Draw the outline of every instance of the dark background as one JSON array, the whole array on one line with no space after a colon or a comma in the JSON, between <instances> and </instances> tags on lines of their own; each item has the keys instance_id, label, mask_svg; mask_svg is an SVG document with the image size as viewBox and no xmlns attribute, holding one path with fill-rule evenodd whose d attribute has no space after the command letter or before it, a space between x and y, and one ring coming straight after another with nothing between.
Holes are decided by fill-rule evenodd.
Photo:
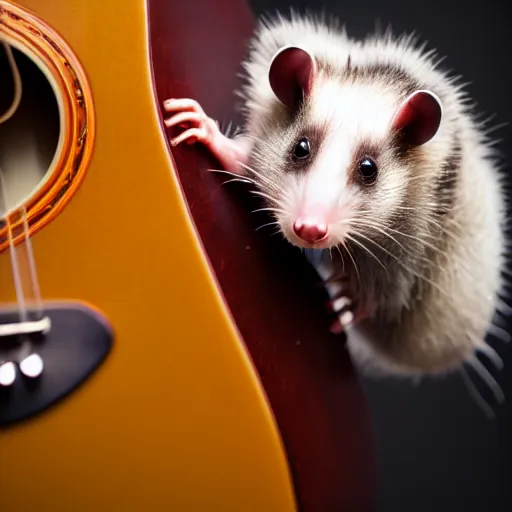
<instances>
[{"instance_id":1,"label":"dark background","mask_svg":"<svg viewBox=\"0 0 512 512\"><path fill-rule=\"evenodd\" d=\"M489 340L504 360L504 370L493 373L506 395L506 404L494 407L496 419L488 419L457 375L416 385L394 380L363 381L374 420L379 476L377 511L415 512L432 511L512 511L512 492L509 481L512 467L512 347L503 341ZM408 0L357 0L353 2L288 0L251 0L251 4L256 15L281 11L286 14L291 6L299 10L307 8L315 12L322 10L334 13L346 24L349 36L359 38L374 30L378 20L383 28L391 24L395 33L414 31L446 58L441 66L471 83L467 88L484 116L495 115L491 123L497 126L512 121L512 86L509 3L494 0L459 3L453 0L423 2ZM498 128L493 135L502 140L497 146L503 154L504 169L508 176L512 170L511 159L512 124ZM478 377L472 377L485 398L490 401L491 395Z\"/></svg>"}]
</instances>

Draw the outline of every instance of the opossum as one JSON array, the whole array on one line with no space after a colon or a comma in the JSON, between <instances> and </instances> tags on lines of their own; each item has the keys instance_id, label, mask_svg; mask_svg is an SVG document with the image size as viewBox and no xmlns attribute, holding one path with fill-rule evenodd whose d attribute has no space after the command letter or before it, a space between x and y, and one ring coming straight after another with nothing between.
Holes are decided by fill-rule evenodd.
<instances>
[{"instance_id":1,"label":"opossum","mask_svg":"<svg viewBox=\"0 0 512 512\"><path fill-rule=\"evenodd\" d=\"M209 148L225 171L249 181L261 194L282 235L293 245L302 248L330 286L331 305L338 316L337 325L347 332L347 347L356 365L368 374L419 377L453 372L467 363L475 366L501 399L501 390L475 354L483 351L498 367L502 359L485 340L491 330L508 335L493 324L494 313L501 308L507 245L505 183L491 139L459 79L442 70L435 51L426 51L414 35L373 34L360 41L352 40L339 22L293 14L289 19L281 15L260 21L243 65L245 81L239 93L243 101L244 124L233 138L227 137L194 99L174 98L164 101L164 109L171 114L165 121L167 128L185 127L181 133L172 135L171 145L200 142Z\"/></svg>"}]
</instances>

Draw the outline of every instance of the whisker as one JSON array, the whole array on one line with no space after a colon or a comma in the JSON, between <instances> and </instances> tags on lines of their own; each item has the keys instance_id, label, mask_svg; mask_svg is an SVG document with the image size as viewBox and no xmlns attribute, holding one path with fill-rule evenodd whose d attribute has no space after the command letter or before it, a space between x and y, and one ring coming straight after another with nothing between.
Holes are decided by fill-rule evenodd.
<instances>
[{"instance_id":1,"label":"whisker","mask_svg":"<svg viewBox=\"0 0 512 512\"><path fill-rule=\"evenodd\" d=\"M434 213L438 211L439 205L440 204L432 203L426 203L428 204L423 203L420 208L419 206L413 207L409 206L397 205L393 206L394 209L396 209L404 211L410 211L419 213L428 212Z\"/></svg>"},{"instance_id":2,"label":"whisker","mask_svg":"<svg viewBox=\"0 0 512 512\"><path fill-rule=\"evenodd\" d=\"M437 247L427 242L419 237L402 232L402 231L387 227L385 228L392 232L405 237L419 242L423 245L438 253L443 254L443 252ZM437 240L437 238L429 234L425 234L425 237L433 240Z\"/></svg>"},{"instance_id":3,"label":"whisker","mask_svg":"<svg viewBox=\"0 0 512 512\"><path fill-rule=\"evenodd\" d=\"M258 196L266 199L271 202L275 204L277 204L277 200L275 199L269 195L263 192L258 190L253 190L255 191L251 191L251 193Z\"/></svg>"},{"instance_id":4,"label":"whisker","mask_svg":"<svg viewBox=\"0 0 512 512\"><path fill-rule=\"evenodd\" d=\"M218 169L206 169L207 171L225 174L232 176L236 178L244 179L253 184L256 184L254 180L253 180L249 177L245 176L232 172L224 170Z\"/></svg>"},{"instance_id":5,"label":"whisker","mask_svg":"<svg viewBox=\"0 0 512 512\"><path fill-rule=\"evenodd\" d=\"M361 243L350 235L346 234L347 239L358 245L364 250L370 254L382 267L387 273L387 269L384 264L380 261L378 257L369 250L365 245Z\"/></svg>"},{"instance_id":6,"label":"whisker","mask_svg":"<svg viewBox=\"0 0 512 512\"><path fill-rule=\"evenodd\" d=\"M393 236L389 234L386 230L390 230L399 235L410 238L433 250L438 254L442 256L445 256L444 252L421 239L412 235L405 234L400 231L392 229L386 226L379 227L377 223L371 223L364 219L359 218L357 221L359 225L373 229L379 232L390 239L394 242L407 254L412 257L417 258L426 263L428 263L431 261L427 257L412 253L397 240Z\"/></svg>"},{"instance_id":7,"label":"whisker","mask_svg":"<svg viewBox=\"0 0 512 512\"><path fill-rule=\"evenodd\" d=\"M456 228L464 234L464 229L459 222L452 219L445 218L444 222L446 225L441 224L432 214L436 213L434 208L418 208L404 207L396 206L395 209L407 212L412 212L423 215L421 219L421 225L428 227L428 226L433 225L442 232L449 235L454 236L454 235L451 231L447 229L448 226L452 226Z\"/></svg>"},{"instance_id":8,"label":"whisker","mask_svg":"<svg viewBox=\"0 0 512 512\"><path fill-rule=\"evenodd\" d=\"M279 213L284 215L288 214L287 213L284 209L271 207L266 207L264 208L259 208L255 210L251 211L251 213L255 213L259 212L268 211L272 213Z\"/></svg>"},{"instance_id":9,"label":"whisker","mask_svg":"<svg viewBox=\"0 0 512 512\"><path fill-rule=\"evenodd\" d=\"M274 182L266 176L256 171L256 170L249 166L243 163L240 163L240 166L245 169L249 172L253 174L260 180L265 183L276 192L284 193L284 190L278 184Z\"/></svg>"},{"instance_id":10,"label":"whisker","mask_svg":"<svg viewBox=\"0 0 512 512\"><path fill-rule=\"evenodd\" d=\"M432 281L425 276L415 271L403 263L400 259L373 240L367 237L361 233L354 230L352 232L355 236L356 234L364 238L375 245L395 260L402 268L416 277L428 283L439 291L443 295L447 298L451 299L450 295L444 290L436 283Z\"/></svg>"},{"instance_id":11,"label":"whisker","mask_svg":"<svg viewBox=\"0 0 512 512\"><path fill-rule=\"evenodd\" d=\"M397 234L416 241L420 242L422 245L427 247L439 254L444 255L443 251L437 247L427 242L423 239L419 237L405 233L399 230L380 224L382 228ZM363 217L357 219L357 222L362 224L364 222L368 223L369 226L376 226L380 225L374 221L371 225L369 220L363 216ZM425 233L423 236L428 239L435 240L439 238L429 233ZM398 244L398 243L393 237L392 239ZM401 248L406 250L402 245Z\"/></svg>"},{"instance_id":12,"label":"whisker","mask_svg":"<svg viewBox=\"0 0 512 512\"><path fill-rule=\"evenodd\" d=\"M242 178L233 178L231 179L226 181L222 183L222 186L235 182L239 182L243 183L252 184L252 182Z\"/></svg>"},{"instance_id":13,"label":"whisker","mask_svg":"<svg viewBox=\"0 0 512 512\"><path fill-rule=\"evenodd\" d=\"M404 246L388 233L382 228L380 227L375 223L371 223L369 222L365 219L358 219L357 221L359 225L365 226L373 229L377 231L391 239L393 241L408 254L415 257L415 255L410 253ZM386 229L390 229L388 228L386 227Z\"/></svg>"},{"instance_id":14,"label":"whisker","mask_svg":"<svg viewBox=\"0 0 512 512\"><path fill-rule=\"evenodd\" d=\"M256 228L255 231L259 231L259 230L269 226L278 225L278 222L274 221L262 225Z\"/></svg>"},{"instance_id":15,"label":"whisker","mask_svg":"<svg viewBox=\"0 0 512 512\"><path fill-rule=\"evenodd\" d=\"M240 163L242 167L255 176L262 182L266 183L273 191L283 196L283 201L288 201L290 198L288 191L284 189L281 185L273 181L267 176L246 164Z\"/></svg>"},{"instance_id":16,"label":"whisker","mask_svg":"<svg viewBox=\"0 0 512 512\"><path fill-rule=\"evenodd\" d=\"M354 266L359 286L361 285L360 273L355 260L347 244L343 240L343 245L349 256Z\"/></svg>"},{"instance_id":17,"label":"whisker","mask_svg":"<svg viewBox=\"0 0 512 512\"><path fill-rule=\"evenodd\" d=\"M282 233L279 227L279 225L275 230L274 232L270 233L269 237L270 236L274 236L280 234L282 235Z\"/></svg>"},{"instance_id":18,"label":"whisker","mask_svg":"<svg viewBox=\"0 0 512 512\"><path fill-rule=\"evenodd\" d=\"M336 249L337 249L341 259L342 265L342 273L346 272L345 271L345 264L343 256L343 254L339 245L335 245Z\"/></svg>"}]
</instances>

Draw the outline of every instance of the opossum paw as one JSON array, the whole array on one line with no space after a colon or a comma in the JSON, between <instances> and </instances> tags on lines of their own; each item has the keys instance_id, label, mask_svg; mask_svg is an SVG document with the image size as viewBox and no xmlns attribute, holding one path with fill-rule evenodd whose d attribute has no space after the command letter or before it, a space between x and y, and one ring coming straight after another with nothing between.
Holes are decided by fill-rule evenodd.
<instances>
[{"instance_id":1,"label":"opossum paw","mask_svg":"<svg viewBox=\"0 0 512 512\"><path fill-rule=\"evenodd\" d=\"M336 314L336 318L331 325L330 331L335 334L343 332L354 324L355 316L352 308L353 306L353 300L346 296L342 296L328 302L328 306L329 312Z\"/></svg>"},{"instance_id":2,"label":"opossum paw","mask_svg":"<svg viewBox=\"0 0 512 512\"><path fill-rule=\"evenodd\" d=\"M329 311L338 314L352 307L353 300L348 296L340 296L327 302L327 307Z\"/></svg>"},{"instance_id":3,"label":"opossum paw","mask_svg":"<svg viewBox=\"0 0 512 512\"><path fill-rule=\"evenodd\" d=\"M354 314L350 311L346 311L339 315L332 323L330 328L330 332L334 334L339 334L346 331L354 325Z\"/></svg>"},{"instance_id":4,"label":"opossum paw","mask_svg":"<svg viewBox=\"0 0 512 512\"><path fill-rule=\"evenodd\" d=\"M206 115L201 106L197 101L185 98L169 99L163 103L164 110L173 114L164 121L167 128L181 127L184 131L170 139L170 143L174 147L184 142L187 144L202 143L219 162L225 171L238 175L246 175L246 165L248 157L248 152L246 145L250 142L247 138L239 137L235 140L228 137L222 133L216 121Z\"/></svg>"},{"instance_id":5,"label":"opossum paw","mask_svg":"<svg viewBox=\"0 0 512 512\"><path fill-rule=\"evenodd\" d=\"M176 146L183 142L190 144L198 142L202 143L209 147L214 144L217 135L220 131L216 122L207 116L201 106L197 101L186 98L181 98L177 99L168 99L162 104L165 110L173 114L163 121L168 128L177 127L184 128L183 132L171 139L171 145Z\"/></svg>"}]
</instances>

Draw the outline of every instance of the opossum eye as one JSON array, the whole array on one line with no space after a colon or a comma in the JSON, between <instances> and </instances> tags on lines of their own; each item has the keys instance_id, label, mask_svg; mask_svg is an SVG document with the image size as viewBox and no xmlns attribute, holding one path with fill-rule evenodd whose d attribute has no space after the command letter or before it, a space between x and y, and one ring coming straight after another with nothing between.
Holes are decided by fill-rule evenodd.
<instances>
[{"instance_id":1,"label":"opossum eye","mask_svg":"<svg viewBox=\"0 0 512 512\"><path fill-rule=\"evenodd\" d=\"M359 173L361 178L365 184L369 184L374 182L377 176L377 166L371 158L365 157L359 161L358 168Z\"/></svg>"},{"instance_id":2,"label":"opossum eye","mask_svg":"<svg viewBox=\"0 0 512 512\"><path fill-rule=\"evenodd\" d=\"M293 155L295 159L302 160L308 158L310 154L310 145L309 140L305 137L301 137L297 142L293 150Z\"/></svg>"}]
</instances>

